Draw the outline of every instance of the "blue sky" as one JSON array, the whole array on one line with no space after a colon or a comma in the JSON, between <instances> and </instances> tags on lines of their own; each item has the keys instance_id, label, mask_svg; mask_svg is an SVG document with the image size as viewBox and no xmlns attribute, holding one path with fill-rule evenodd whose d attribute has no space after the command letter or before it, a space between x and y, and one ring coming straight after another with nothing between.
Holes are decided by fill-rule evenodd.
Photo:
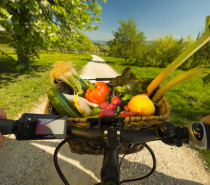
<instances>
[{"instance_id":1,"label":"blue sky","mask_svg":"<svg viewBox=\"0 0 210 185\"><path fill-rule=\"evenodd\" d=\"M120 26L119 21L121 19L127 21L129 17L136 17L134 19L138 26L138 29L143 32L147 38L146 40L152 40L153 38L161 35L161 33L165 34L169 34L177 38L185 37L190 33L195 39L199 31L203 31L205 27L205 17L210 15L210 0L107 0L107 3L99 3L102 7L102 11L100 16L102 24L99 25L99 29L97 31L85 32L85 34L89 36L90 39L95 40L102 40L107 41L113 38L113 31L117 31Z\"/></svg>"}]
</instances>

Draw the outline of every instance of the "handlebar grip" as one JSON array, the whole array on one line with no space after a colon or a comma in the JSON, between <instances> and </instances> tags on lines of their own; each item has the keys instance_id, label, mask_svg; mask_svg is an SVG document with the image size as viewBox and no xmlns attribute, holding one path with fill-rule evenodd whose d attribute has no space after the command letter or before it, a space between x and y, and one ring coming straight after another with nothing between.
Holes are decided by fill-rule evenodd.
<instances>
[{"instance_id":1,"label":"handlebar grip","mask_svg":"<svg viewBox=\"0 0 210 185\"><path fill-rule=\"evenodd\" d=\"M86 140L100 142L103 140L103 132L104 130L99 131L98 129L88 129L73 127L67 127L67 135L68 135L74 138Z\"/></svg>"},{"instance_id":2,"label":"handlebar grip","mask_svg":"<svg viewBox=\"0 0 210 185\"><path fill-rule=\"evenodd\" d=\"M154 129L147 129L139 131L140 132L129 130L131 131L127 131L122 133L123 135L124 141L131 144L136 144L140 143L147 142L158 139L158 137L156 133L156 129L152 128Z\"/></svg>"},{"instance_id":3,"label":"handlebar grip","mask_svg":"<svg viewBox=\"0 0 210 185\"><path fill-rule=\"evenodd\" d=\"M2 135L12 134L13 133L13 129L15 122L14 120L4 119L0 119L0 131Z\"/></svg>"}]
</instances>

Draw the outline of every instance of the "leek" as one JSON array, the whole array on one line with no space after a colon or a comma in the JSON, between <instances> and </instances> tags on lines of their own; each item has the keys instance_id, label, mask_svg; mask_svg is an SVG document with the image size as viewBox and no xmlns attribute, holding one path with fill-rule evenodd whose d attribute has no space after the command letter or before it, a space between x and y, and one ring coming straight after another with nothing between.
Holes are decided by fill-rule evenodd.
<instances>
[{"instance_id":1,"label":"leek","mask_svg":"<svg viewBox=\"0 0 210 185\"><path fill-rule=\"evenodd\" d=\"M166 78L183 63L192 55L199 49L204 45L210 40L210 16L207 16L206 19L205 31L198 40L194 43L181 54L170 64L151 82L147 88L147 95L150 96L160 84L165 78Z\"/></svg>"},{"instance_id":2,"label":"leek","mask_svg":"<svg viewBox=\"0 0 210 185\"><path fill-rule=\"evenodd\" d=\"M73 90L78 93L83 94L89 87L81 78L77 73L73 66L71 62L67 62L59 61L55 63L53 68L50 73L50 77L53 82L55 80L53 79L58 79L64 82L71 87L72 87Z\"/></svg>"},{"instance_id":3,"label":"leek","mask_svg":"<svg viewBox=\"0 0 210 185\"><path fill-rule=\"evenodd\" d=\"M191 77L205 73L210 73L210 65L206 66L202 66L196 67L181 74L175 77L166 83L158 90L157 91L152 98L152 100L154 103L158 101L158 100L165 92L178 83L182 81Z\"/></svg>"}]
</instances>

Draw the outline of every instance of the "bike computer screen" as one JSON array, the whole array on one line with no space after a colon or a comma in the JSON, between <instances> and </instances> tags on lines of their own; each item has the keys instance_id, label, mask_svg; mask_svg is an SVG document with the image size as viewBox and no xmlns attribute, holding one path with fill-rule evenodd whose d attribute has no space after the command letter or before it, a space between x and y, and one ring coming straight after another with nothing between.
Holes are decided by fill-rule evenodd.
<instances>
[{"instance_id":1,"label":"bike computer screen","mask_svg":"<svg viewBox=\"0 0 210 185\"><path fill-rule=\"evenodd\" d=\"M56 115L52 115L34 114L26 113L24 114L23 114L18 124L16 136L16 139L21 140L26 140L45 139L62 139L66 137L67 118L66 116Z\"/></svg>"}]
</instances>

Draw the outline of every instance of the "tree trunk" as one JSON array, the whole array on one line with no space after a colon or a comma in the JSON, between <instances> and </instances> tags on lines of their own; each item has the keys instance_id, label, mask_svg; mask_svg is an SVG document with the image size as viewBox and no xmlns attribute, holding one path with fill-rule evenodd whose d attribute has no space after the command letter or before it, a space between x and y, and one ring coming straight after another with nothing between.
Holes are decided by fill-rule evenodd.
<instances>
[{"instance_id":1,"label":"tree trunk","mask_svg":"<svg viewBox=\"0 0 210 185\"><path fill-rule=\"evenodd\" d=\"M19 25L21 25L21 30L19 30L19 34L17 34L17 45L16 50L18 58L18 64L20 65L24 65L27 69L29 66L30 56L28 55L29 53L29 49L27 40L28 40L27 36L28 36L29 29L28 29L24 26L30 22L30 21L26 15L28 15L28 10L26 9L20 9L19 16Z\"/></svg>"},{"instance_id":2,"label":"tree trunk","mask_svg":"<svg viewBox=\"0 0 210 185\"><path fill-rule=\"evenodd\" d=\"M17 54L18 56L18 64L20 65L24 65L27 69L29 66L29 57L23 54Z\"/></svg>"}]
</instances>

